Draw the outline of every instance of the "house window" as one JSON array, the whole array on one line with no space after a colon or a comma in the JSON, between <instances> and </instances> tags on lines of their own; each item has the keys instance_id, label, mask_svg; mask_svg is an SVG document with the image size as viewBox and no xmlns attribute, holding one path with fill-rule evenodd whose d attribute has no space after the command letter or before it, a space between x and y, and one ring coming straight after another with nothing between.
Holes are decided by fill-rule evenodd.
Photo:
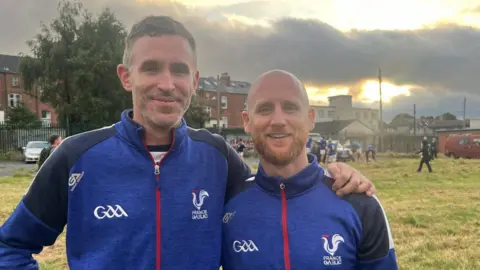
<instances>
[{"instance_id":1,"label":"house window","mask_svg":"<svg viewBox=\"0 0 480 270\"><path fill-rule=\"evenodd\" d=\"M209 117L211 117L211 109L213 109L209 106L207 106L206 105L205 110Z\"/></svg>"},{"instance_id":2,"label":"house window","mask_svg":"<svg viewBox=\"0 0 480 270\"><path fill-rule=\"evenodd\" d=\"M12 87L18 87L19 85L19 78L17 76L13 76L12 79Z\"/></svg>"},{"instance_id":3,"label":"house window","mask_svg":"<svg viewBox=\"0 0 480 270\"><path fill-rule=\"evenodd\" d=\"M227 109L228 107L228 101L227 96L221 96L221 108L223 109Z\"/></svg>"},{"instance_id":4,"label":"house window","mask_svg":"<svg viewBox=\"0 0 480 270\"><path fill-rule=\"evenodd\" d=\"M324 118L324 111L322 110L318 110L320 111L317 111L318 118Z\"/></svg>"},{"instance_id":5,"label":"house window","mask_svg":"<svg viewBox=\"0 0 480 270\"><path fill-rule=\"evenodd\" d=\"M329 118L333 118L334 116L334 111L328 111L328 116Z\"/></svg>"},{"instance_id":6,"label":"house window","mask_svg":"<svg viewBox=\"0 0 480 270\"><path fill-rule=\"evenodd\" d=\"M16 107L20 105L22 98L23 97L19 94L9 94L8 97L9 106L13 108L14 107Z\"/></svg>"},{"instance_id":7,"label":"house window","mask_svg":"<svg viewBox=\"0 0 480 270\"><path fill-rule=\"evenodd\" d=\"M221 120L222 128L227 128L228 126L228 118L226 117L222 117Z\"/></svg>"}]
</instances>

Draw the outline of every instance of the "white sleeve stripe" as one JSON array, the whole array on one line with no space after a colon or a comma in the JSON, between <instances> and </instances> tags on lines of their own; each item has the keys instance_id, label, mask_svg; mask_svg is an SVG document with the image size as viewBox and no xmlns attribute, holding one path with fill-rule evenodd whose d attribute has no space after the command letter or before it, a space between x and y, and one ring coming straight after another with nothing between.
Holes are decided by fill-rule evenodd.
<instances>
[{"instance_id":1,"label":"white sleeve stripe","mask_svg":"<svg viewBox=\"0 0 480 270\"><path fill-rule=\"evenodd\" d=\"M254 181L255 180L255 176L253 176L245 180L246 182L250 181Z\"/></svg>"},{"instance_id":2,"label":"white sleeve stripe","mask_svg":"<svg viewBox=\"0 0 480 270\"><path fill-rule=\"evenodd\" d=\"M324 175L329 178L332 178L333 179L332 175L330 174L327 168L323 168L324 172Z\"/></svg>"},{"instance_id":3,"label":"white sleeve stripe","mask_svg":"<svg viewBox=\"0 0 480 270\"><path fill-rule=\"evenodd\" d=\"M394 243L390 227L386 214L382 205L380 201L375 194L373 197L377 202L381 208L381 209L383 213L387 229L388 233L389 243L389 249L393 249L394 247Z\"/></svg>"}]
</instances>

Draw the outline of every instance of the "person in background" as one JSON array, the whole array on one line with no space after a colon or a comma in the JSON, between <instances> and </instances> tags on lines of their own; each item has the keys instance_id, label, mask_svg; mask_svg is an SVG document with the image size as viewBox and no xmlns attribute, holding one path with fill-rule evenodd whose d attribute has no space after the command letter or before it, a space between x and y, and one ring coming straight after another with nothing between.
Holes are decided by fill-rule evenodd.
<instances>
[{"instance_id":1,"label":"person in background","mask_svg":"<svg viewBox=\"0 0 480 270\"><path fill-rule=\"evenodd\" d=\"M324 164L326 164L326 160L327 154L326 152L327 148L327 141L323 138L321 138L319 144L320 154L321 158L321 162Z\"/></svg>"},{"instance_id":2,"label":"person in background","mask_svg":"<svg viewBox=\"0 0 480 270\"><path fill-rule=\"evenodd\" d=\"M336 148L336 144L329 140L328 143L327 147L327 151L326 155L328 156L327 159L327 163L332 163L336 162L337 154Z\"/></svg>"},{"instance_id":3,"label":"person in background","mask_svg":"<svg viewBox=\"0 0 480 270\"><path fill-rule=\"evenodd\" d=\"M376 162L376 150L372 145L368 145L366 153L365 152L366 158L366 162L369 162L370 161L369 157L371 154L372 160Z\"/></svg>"},{"instance_id":4,"label":"person in background","mask_svg":"<svg viewBox=\"0 0 480 270\"><path fill-rule=\"evenodd\" d=\"M309 136L307 142L306 146L307 150L307 153L310 153L311 152L312 144L313 140L312 140L311 136Z\"/></svg>"},{"instance_id":5,"label":"person in background","mask_svg":"<svg viewBox=\"0 0 480 270\"><path fill-rule=\"evenodd\" d=\"M50 145L42 150L39 157L38 164L37 163L39 170L40 168L46 160L51 154L58 146L62 141L62 137L60 135L54 134L49 137L48 141Z\"/></svg>"},{"instance_id":6,"label":"person in background","mask_svg":"<svg viewBox=\"0 0 480 270\"><path fill-rule=\"evenodd\" d=\"M422 170L423 164L426 164L430 174L431 173L433 172L430 164L430 160L431 156L430 155L430 151L428 141L427 139L424 139L421 144L421 148L422 147L420 151L416 152L416 154L421 154L421 160L418 168L417 171L419 174Z\"/></svg>"},{"instance_id":7,"label":"person in background","mask_svg":"<svg viewBox=\"0 0 480 270\"><path fill-rule=\"evenodd\" d=\"M351 147L352 153L356 162L359 162L361 159L361 155L362 155L361 151L361 147L360 143L356 142L352 142L351 145Z\"/></svg>"},{"instance_id":8,"label":"person in background","mask_svg":"<svg viewBox=\"0 0 480 270\"><path fill-rule=\"evenodd\" d=\"M243 143L243 139L239 139L239 141L237 145L237 152L241 158L242 160L244 157L244 152L246 147L244 141Z\"/></svg>"},{"instance_id":9,"label":"person in background","mask_svg":"<svg viewBox=\"0 0 480 270\"><path fill-rule=\"evenodd\" d=\"M223 219L222 258L223 270L302 269L346 269L369 270L398 270L392 234L387 217L377 196L369 197L364 194L354 194L339 198L331 190L332 180L327 172L319 165L315 156L306 153L305 145L309 129L313 126L315 115L314 110L310 108L306 90L298 79L289 73L281 71L271 71L262 75L252 84L247 99L249 111L242 114L246 132L250 133L254 139L254 144L260 156L260 162L256 176L251 180L254 184L227 201Z\"/></svg>"},{"instance_id":10,"label":"person in background","mask_svg":"<svg viewBox=\"0 0 480 270\"><path fill-rule=\"evenodd\" d=\"M431 147L432 153L432 160L436 159L437 158L438 150L438 144L435 137L433 138L432 139Z\"/></svg>"}]
</instances>

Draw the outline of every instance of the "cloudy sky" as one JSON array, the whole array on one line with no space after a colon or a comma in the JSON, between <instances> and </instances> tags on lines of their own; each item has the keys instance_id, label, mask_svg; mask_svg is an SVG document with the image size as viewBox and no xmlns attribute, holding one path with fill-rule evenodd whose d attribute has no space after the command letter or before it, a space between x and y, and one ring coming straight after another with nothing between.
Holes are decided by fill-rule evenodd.
<instances>
[{"instance_id":1,"label":"cloudy sky","mask_svg":"<svg viewBox=\"0 0 480 270\"><path fill-rule=\"evenodd\" d=\"M83 0L85 7L94 12L106 7L111 8L127 28L143 16L161 14L173 16L186 24L197 40L199 55L199 67L202 76L214 76L222 72L228 72L233 79L252 81L260 73L273 68L287 69L297 75L307 86L313 103L322 104L328 95L343 94L352 94L358 106L378 107L378 69L382 68L385 119L390 120L395 114L413 111L413 104L417 104L417 115L438 115L446 111L463 116L463 98L467 97L467 117L480 117L480 38L480 2L476 0L259 0L181 0L177 1L157 0ZM0 53L15 54L29 51L24 42L34 36L41 21L48 22L56 15L57 0L1 0L0 19Z\"/></svg>"}]
</instances>

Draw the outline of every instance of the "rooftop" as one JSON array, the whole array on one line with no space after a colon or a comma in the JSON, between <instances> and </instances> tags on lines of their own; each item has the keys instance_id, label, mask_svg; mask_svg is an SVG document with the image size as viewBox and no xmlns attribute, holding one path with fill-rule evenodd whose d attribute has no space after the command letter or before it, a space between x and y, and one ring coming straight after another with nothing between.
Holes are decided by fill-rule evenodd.
<instances>
[{"instance_id":1,"label":"rooftop","mask_svg":"<svg viewBox=\"0 0 480 270\"><path fill-rule=\"evenodd\" d=\"M225 87L225 91L221 91L223 92L227 92L237 94L247 94L249 89L251 85L249 82L230 80L230 85ZM218 87L219 83L217 79L212 77L200 77L199 79L199 83L198 88L199 90L216 92Z\"/></svg>"},{"instance_id":2,"label":"rooftop","mask_svg":"<svg viewBox=\"0 0 480 270\"><path fill-rule=\"evenodd\" d=\"M0 71L10 71L8 72L18 73L19 71L20 57L18 56L8 55L0 54Z\"/></svg>"}]
</instances>

